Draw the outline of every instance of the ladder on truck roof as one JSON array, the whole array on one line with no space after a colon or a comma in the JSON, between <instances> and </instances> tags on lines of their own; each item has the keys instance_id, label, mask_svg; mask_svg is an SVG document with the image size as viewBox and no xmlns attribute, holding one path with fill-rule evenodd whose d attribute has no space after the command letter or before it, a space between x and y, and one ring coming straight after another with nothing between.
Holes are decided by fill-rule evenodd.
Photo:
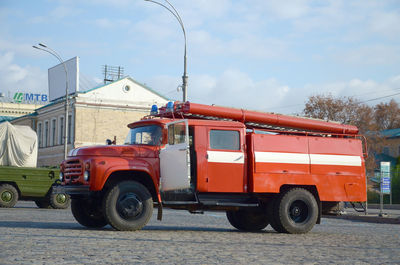
<instances>
[{"instance_id":1,"label":"ladder on truck roof","mask_svg":"<svg viewBox=\"0 0 400 265\"><path fill-rule=\"evenodd\" d=\"M315 119L286 115L254 111L234 108L200 104L189 102L176 102L173 106L166 104L169 106L160 108L160 112L154 116L161 117L175 117L194 118L218 120L236 121L244 123L249 128L257 128L279 130L301 130L309 132L317 132L344 135L357 135L359 129L355 126L342 124L335 122L329 122Z\"/></svg>"}]
</instances>

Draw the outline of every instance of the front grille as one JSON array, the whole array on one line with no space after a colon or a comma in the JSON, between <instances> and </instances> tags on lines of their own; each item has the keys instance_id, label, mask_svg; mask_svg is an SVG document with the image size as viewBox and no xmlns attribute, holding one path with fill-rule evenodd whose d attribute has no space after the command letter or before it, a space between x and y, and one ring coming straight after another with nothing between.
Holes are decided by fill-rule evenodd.
<instances>
[{"instance_id":1,"label":"front grille","mask_svg":"<svg viewBox=\"0 0 400 265\"><path fill-rule=\"evenodd\" d=\"M66 183L73 183L78 182L80 176L82 176L82 169L83 167L81 161L78 159L72 159L74 160L69 160L64 163L64 178Z\"/></svg>"}]
</instances>

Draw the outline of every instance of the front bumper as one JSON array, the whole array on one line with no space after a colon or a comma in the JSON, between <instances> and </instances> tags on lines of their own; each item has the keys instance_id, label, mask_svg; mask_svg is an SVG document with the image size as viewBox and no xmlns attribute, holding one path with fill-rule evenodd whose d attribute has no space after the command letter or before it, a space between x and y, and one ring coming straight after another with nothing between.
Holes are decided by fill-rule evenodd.
<instances>
[{"instance_id":1,"label":"front bumper","mask_svg":"<svg viewBox=\"0 0 400 265\"><path fill-rule=\"evenodd\" d=\"M65 193L71 196L72 197L85 197L90 196L91 192L92 193L89 189L89 186L85 185L57 185L53 187L53 193Z\"/></svg>"}]
</instances>

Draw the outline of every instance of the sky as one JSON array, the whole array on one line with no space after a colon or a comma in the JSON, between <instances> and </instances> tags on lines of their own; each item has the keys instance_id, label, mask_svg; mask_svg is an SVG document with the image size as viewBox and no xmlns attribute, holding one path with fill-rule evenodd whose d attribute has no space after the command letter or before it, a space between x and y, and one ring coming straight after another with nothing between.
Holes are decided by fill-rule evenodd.
<instances>
[{"instance_id":1,"label":"sky","mask_svg":"<svg viewBox=\"0 0 400 265\"><path fill-rule=\"evenodd\" d=\"M393 99L400 101L400 1L396 0L323 0L319 1L307 0L170 0L180 15L185 26L187 38L188 100L197 103L212 104L287 114L301 113L308 97L315 95L352 96L363 102L373 105ZM42 42L59 53L64 60L77 56L80 58L80 72L89 79L102 82L102 65L120 66L124 68L124 74L152 88L171 99L182 100L182 92L177 90L182 81L184 44L183 33L177 20L164 7L142 0L0 0L0 92L6 93L25 92L48 93L47 69L59 63L54 57L31 47Z\"/></svg>"}]
</instances>

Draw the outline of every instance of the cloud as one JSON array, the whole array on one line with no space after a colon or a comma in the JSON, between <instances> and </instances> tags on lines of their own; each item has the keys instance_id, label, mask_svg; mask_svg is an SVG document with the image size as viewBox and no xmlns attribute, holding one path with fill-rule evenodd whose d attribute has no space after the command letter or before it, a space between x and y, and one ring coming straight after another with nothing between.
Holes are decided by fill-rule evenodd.
<instances>
[{"instance_id":1,"label":"cloud","mask_svg":"<svg viewBox=\"0 0 400 265\"><path fill-rule=\"evenodd\" d=\"M336 97L353 97L363 102L372 102L369 104L376 104L382 101L386 101L391 99L391 97L379 99L390 95L395 94L400 92L400 75L396 75L385 80L381 82L376 82L378 81L367 79L368 80L363 80L356 78L346 81L334 82L322 84L307 84L304 88L305 91L309 91L308 95L304 95L304 99L305 98L312 95L322 94L324 95L331 94ZM373 99L378 99L377 101L369 101Z\"/></svg>"},{"instance_id":2,"label":"cloud","mask_svg":"<svg viewBox=\"0 0 400 265\"><path fill-rule=\"evenodd\" d=\"M369 104L374 105L380 102L385 102L391 99L391 97L384 98L373 101L369 100L395 94L400 92L400 75L391 77L381 82L370 80L353 79L342 81L317 84L309 84L299 87L292 87L274 78L269 78L261 80L255 80L247 74L235 69L229 69L217 76L208 75L206 74L189 76L188 100L196 103L211 104L271 112L276 112L286 114L297 114L301 113L309 96L318 95L326 95L331 94L335 97L354 97L361 101L365 101ZM182 82L180 78L163 75L154 78L149 81L149 86L155 89L164 95L175 100L182 101L182 92L177 92L176 89Z\"/></svg>"},{"instance_id":3,"label":"cloud","mask_svg":"<svg viewBox=\"0 0 400 265\"><path fill-rule=\"evenodd\" d=\"M288 48L289 44L282 40L275 38L260 38L254 35L249 35L238 38L234 38L226 40L216 37L205 31L201 30L202 31L194 31L190 32L190 41L189 43L192 50L197 54L208 55L231 56L236 56L242 58L255 58L259 59L282 58L289 56Z\"/></svg>"},{"instance_id":4,"label":"cloud","mask_svg":"<svg viewBox=\"0 0 400 265\"><path fill-rule=\"evenodd\" d=\"M16 92L29 92L44 93L48 93L47 82L47 73L40 70L39 68L30 66L21 66L15 63L14 62L14 54L11 52L4 53L0 53L0 91L4 93L10 92L12 94Z\"/></svg>"},{"instance_id":5,"label":"cloud","mask_svg":"<svg viewBox=\"0 0 400 265\"><path fill-rule=\"evenodd\" d=\"M382 35L387 37L391 39L396 38L397 38L400 33L400 14L397 12L376 12L371 18L369 25L371 31Z\"/></svg>"},{"instance_id":6,"label":"cloud","mask_svg":"<svg viewBox=\"0 0 400 265\"><path fill-rule=\"evenodd\" d=\"M219 76L213 76L205 74L201 75L193 75L189 77L188 96L189 101L207 104L212 104L260 110L267 110L271 105L275 105L283 99L290 91L289 86L281 84L274 78L257 81L253 80L249 75L238 70L232 69L228 69ZM154 88L169 97L182 100L182 92L176 92L176 87L182 82L179 79L166 76L160 76L150 80L150 86Z\"/></svg>"},{"instance_id":7,"label":"cloud","mask_svg":"<svg viewBox=\"0 0 400 265\"><path fill-rule=\"evenodd\" d=\"M388 65L398 63L400 62L400 47L396 45L384 44L376 44L372 45L360 45L359 47L350 49L348 48L338 50L337 48L331 59L340 63L345 64L367 65L376 65L374 66L383 65Z\"/></svg>"}]
</instances>

